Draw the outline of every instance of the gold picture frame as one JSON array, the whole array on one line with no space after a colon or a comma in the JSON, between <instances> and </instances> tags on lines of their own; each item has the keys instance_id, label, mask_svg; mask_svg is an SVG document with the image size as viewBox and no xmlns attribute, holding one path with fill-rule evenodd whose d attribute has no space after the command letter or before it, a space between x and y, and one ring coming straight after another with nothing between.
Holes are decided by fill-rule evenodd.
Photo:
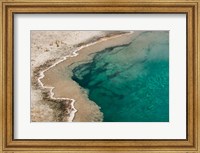
<instances>
[{"instance_id":1,"label":"gold picture frame","mask_svg":"<svg viewBox=\"0 0 200 153\"><path fill-rule=\"evenodd\" d=\"M80 153L87 152L101 153L110 152L156 152L154 153L163 152L189 152L200 152L200 104L200 91L199 87L200 83L200 73L199 69L200 63L200 42L199 44L200 36L200 1L198 0L119 0L110 0L106 1L102 0L75 0L71 1L59 0L1 0L0 4L1 10L0 43L0 71L1 69L0 78L0 116L1 120L0 125L0 152L5 152L9 153L14 152L60 152ZM13 69L14 31L14 23L13 19L14 15L21 13L83 13L160 13L165 13L186 14L187 22L187 139L159 140L96 140L43 140L27 140L23 139L17 140L13 138L14 134L13 95L13 86L14 78Z\"/></svg>"}]
</instances>

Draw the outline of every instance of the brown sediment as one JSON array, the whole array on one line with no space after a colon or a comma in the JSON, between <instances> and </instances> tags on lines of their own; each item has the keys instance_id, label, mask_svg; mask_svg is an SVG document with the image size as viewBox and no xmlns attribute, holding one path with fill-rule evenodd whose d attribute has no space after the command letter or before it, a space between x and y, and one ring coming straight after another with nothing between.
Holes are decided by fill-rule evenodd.
<instances>
[{"instance_id":1,"label":"brown sediment","mask_svg":"<svg viewBox=\"0 0 200 153\"><path fill-rule=\"evenodd\" d=\"M43 64L39 66L34 68L33 75L31 79L32 88L33 86L35 89L39 89L40 87L38 80L39 75L40 77L40 72L46 69L54 63L57 59L53 59L49 60Z\"/></svg>"},{"instance_id":2,"label":"brown sediment","mask_svg":"<svg viewBox=\"0 0 200 153\"><path fill-rule=\"evenodd\" d=\"M105 39L108 38L115 36L117 36L122 34L131 33L129 32L115 31L111 32L113 33L107 32L109 33L105 36L101 37L94 37L82 43L80 43L73 47L79 47L84 46L88 44L93 43L100 40L100 39L105 38Z\"/></svg>"},{"instance_id":3,"label":"brown sediment","mask_svg":"<svg viewBox=\"0 0 200 153\"><path fill-rule=\"evenodd\" d=\"M40 72L46 69L52 65L58 59L50 59L52 60L48 60L45 64L41 65L40 66L35 68L33 72L33 76L31 81L33 89L40 89L42 90L42 99L47 102L48 102L49 106L53 109L57 109L57 117L54 117L58 119L56 120L60 122L62 121L64 122L68 121L68 117L70 116L71 105L72 101L71 100L67 100L57 99L52 99L50 96L50 94L49 89L42 89L38 81L38 77L40 76ZM32 121L34 121L33 119Z\"/></svg>"},{"instance_id":4,"label":"brown sediment","mask_svg":"<svg viewBox=\"0 0 200 153\"><path fill-rule=\"evenodd\" d=\"M77 122L81 122L102 121L103 119L103 115L100 111L100 108L93 102L89 100L87 96L76 82L71 79L72 71L71 73L72 67L68 67L71 65L75 63L80 62L87 60L89 60L92 58L91 54L94 53L98 52L107 48L122 45L129 44L135 35L135 33L132 33L128 32L130 33L116 34L102 38L101 38L94 43L90 45L85 47L78 51L79 56L70 57L44 72L45 77L41 79L41 81L44 85L45 86L49 86L54 87L53 92L55 95L55 97L69 98L75 100L75 108L79 111L77 111L73 121ZM68 104L63 104L64 109L65 108L69 107Z\"/></svg>"},{"instance_id":5,"label":"brown sediment","mask_svg":"<svg viewBox=\"0 0 200 153\"><path fill-rule=\"evenodd\" d=\"M42 94L43 94L43 99L49 103L51 103L50 105L50 107L51 105L54 110L57 106L57 110L60 110L58 111L59 113L57 119L57 121L63 122L67 122L71 112L71 102L73 101L67 100L69 101L58 99L55 100L55 99L50 98L49 93L49 91L48 90L44 90Z\"/></svg>"}]
</instances>

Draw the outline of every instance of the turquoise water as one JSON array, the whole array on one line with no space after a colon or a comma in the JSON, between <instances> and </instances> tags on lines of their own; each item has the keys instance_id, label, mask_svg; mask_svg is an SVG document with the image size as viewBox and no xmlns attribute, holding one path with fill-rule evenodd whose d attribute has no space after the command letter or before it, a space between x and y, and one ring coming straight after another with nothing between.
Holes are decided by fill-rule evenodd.
<instances>
[{"instance_id":1,"label":"turquoise water","mask_svg":"<svg viewBox=\"0 0 200 153\"><path fill-rule=\"evenodd\" d=\"M104 122L169 122L169 35L168 31L147 31L149 32L144 32L132 40L132 42L128 45L111 48L108 48L100 52L95 54L93 59L87 63L79 65L73 69L73 75L72 79L76 81L81 87L87 91L89 99L95 102L99 106L101 107L101 111L104 115Z\"/></svg>"}]
</instances>

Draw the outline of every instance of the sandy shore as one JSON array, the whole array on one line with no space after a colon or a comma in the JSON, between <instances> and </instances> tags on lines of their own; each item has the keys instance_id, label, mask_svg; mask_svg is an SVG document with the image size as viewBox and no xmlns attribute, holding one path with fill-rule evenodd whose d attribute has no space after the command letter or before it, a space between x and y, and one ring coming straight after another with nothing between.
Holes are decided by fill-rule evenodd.
<instances>
[{"instance_id":1,"label":"sandy shore","mask_svg":"<svg viewBox=\"0 0 200 153\"><path fill-rule=\"evenodd\" d=\"M99 107L93 102L88 99L87 95L76 82L71 79L72 74L71 70L75 67L77 62L81 62L86 60L90 60L92 58L92 54L100 51L106 48L127 44L132 40L134 36L137 36L140 32L136 33L131 32L127 33L107 36L100 39L94 42L86 44L82 44L82 46L74 50L72 55L71 55L65 59L62 59L52 66L47 68L39 79L45 88L50 89L51 94L50 95L54 97L47 97L50 98L54 98L54 99L58 98L64 103L62 100L68 100L63 107L66 107L67 113L64 115L68 116L67 121L72 120L76 122L95 122L103 120L103 115L101 112Z\"/></svg>"}]
</instances>

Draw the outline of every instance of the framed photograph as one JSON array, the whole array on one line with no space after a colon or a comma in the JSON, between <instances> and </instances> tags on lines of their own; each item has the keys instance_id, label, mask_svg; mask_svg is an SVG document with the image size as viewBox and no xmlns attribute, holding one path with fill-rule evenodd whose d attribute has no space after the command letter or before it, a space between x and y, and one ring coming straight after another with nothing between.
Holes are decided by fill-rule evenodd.
<instances>
[{"instance_id":1,"label":"framed photograph","mask_svg":"<svg viewBox=\"0 0 200 153\"><path fill-rule=\"evenodd\" d=\"M92 152L96 153L101 152L164 152L200 152L199 133L200 120L199 95L199 73L200 57L199 53L200 28L199 24L200 0L173 0L169 1L161 0L120 0L116 1L86 0L79 1L51 0L5 0L1 1L0 52L1 87L0 102L1 117L0 128L1 152L68 152L75 153Z\"/></svg>"}]
</instances>

